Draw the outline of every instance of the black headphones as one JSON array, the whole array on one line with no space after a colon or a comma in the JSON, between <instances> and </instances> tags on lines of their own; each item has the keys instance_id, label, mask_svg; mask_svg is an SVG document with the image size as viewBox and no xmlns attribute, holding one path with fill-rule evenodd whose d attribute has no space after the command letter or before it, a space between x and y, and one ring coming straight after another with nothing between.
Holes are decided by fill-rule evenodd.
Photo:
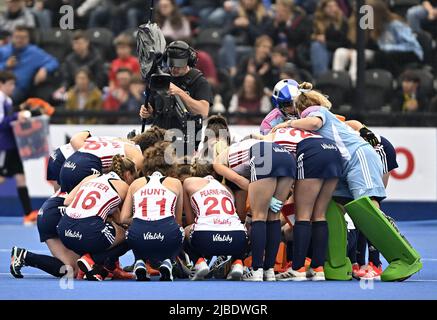
<instances>
[{"instance_id":1,"label":"black headphones","mask_svg":"<svg viewBox=\"0 0 437 320\"><path fill-rule=\"evenodd\" d=\"M180 40L178 40L170 43L165 50L162 58L165 63L167 62L169 51L179 51L186 52L187 56L187 65L190 67L195 67L198 59L196 51L185 42Z\"/></svg>"}]
</instances>

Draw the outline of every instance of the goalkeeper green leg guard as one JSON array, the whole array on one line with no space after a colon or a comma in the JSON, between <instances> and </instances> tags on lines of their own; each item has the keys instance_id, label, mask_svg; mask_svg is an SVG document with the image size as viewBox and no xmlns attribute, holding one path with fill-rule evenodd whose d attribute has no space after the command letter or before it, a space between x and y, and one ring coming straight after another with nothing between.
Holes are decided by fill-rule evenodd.
<instances>
[{"instance_id":1,"label":"goalkeeper green leg guard","mask_svg":"<svg viewBox=\"0 0 437 320\"><path fill-rule=\"evenodd\" d=\"M361 231L380 252L389 263L389 265L384 271L381 276L381 281L402 281L408 278L422 268L421 258L419 254L398 231L392 220L387 218L384 213L373 204L369 197L362 197L345 205L346 210L352 219L357 228Z\"/></svg>"},{"instance_id":2,"label":"goalkeeper green leg guard","mask_svg":"<svg viewBox=\"0 0 437 320\"><path fill-rule=\"evenodd\" d=\"M325 279L329 280L341 280L343 281L352 279L352 266L347 254L347 227L343 212L334 201L331 201L328 207L326 215L328 226L328 230L329 234L328 239L328 246L327 259L324 266Z\"/></svg>"}]
</instances>

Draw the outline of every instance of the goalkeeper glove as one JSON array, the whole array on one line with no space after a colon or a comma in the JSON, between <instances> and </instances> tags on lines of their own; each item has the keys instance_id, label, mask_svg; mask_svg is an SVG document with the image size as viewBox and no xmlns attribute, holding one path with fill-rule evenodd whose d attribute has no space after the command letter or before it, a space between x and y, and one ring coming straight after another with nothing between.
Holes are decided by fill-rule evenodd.
<instances>
[{"instance_id":1,"label":"goalkeeper glove","mask_svg":"<svg viewBox=\"0 0 437 320\"><path fill-rule=\"evenodd\" d=\"M379 141L375 134L370 130L367 127L363 126L359 131L361 137L374 147L378 145L379 143Z\"/></svg>"}]
</instances>

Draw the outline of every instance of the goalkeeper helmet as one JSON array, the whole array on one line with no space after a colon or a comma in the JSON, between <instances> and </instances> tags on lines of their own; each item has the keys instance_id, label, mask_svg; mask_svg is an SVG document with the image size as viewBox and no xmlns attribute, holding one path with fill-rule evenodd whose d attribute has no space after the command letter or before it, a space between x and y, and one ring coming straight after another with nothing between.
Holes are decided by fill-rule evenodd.
<instances>
[{"instance_id":1,"label":"goalkeeper helmet","mask_svg":"<svg viewBox=\"0 0 437 320\"><path fill-rule=\"evenodd\" d=\"M271 100L273 106L279 109L285 116L289 117L293 117L297 115L297 112L290 113L285 111L285 108L289 107L293 107L295 98L300 95L299 84L295 80L291 79L285 79L280 81L275 85L272 96Z\"/></svg>"}]
</instances>

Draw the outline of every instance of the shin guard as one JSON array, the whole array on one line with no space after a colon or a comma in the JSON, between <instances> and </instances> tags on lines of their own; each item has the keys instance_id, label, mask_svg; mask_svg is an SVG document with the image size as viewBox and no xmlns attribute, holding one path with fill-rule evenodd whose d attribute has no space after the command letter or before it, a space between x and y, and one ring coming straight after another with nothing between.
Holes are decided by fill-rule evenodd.
<instances>
[{"instance_id":1,"label":"shin guard","mask_svg":"<svg viewBox=\"0 0 437 320\"><path fill-rule=\"evenodd\" d=\"M343 212L334 201L331 201L326 212L326 218L328 225L328 246L327 259L324 266L325 278L328 280L352 280L352 266L347 254L347 227Z\"/></svg>"},{"instance_id":2,"label":"shin guard","mask_svg":"<svg viewBox=\"0 0 437 320\"><path fill-rule=\"evenodd\" d=\"M419 254L400 233L391 218L386 217L384 213L373 204L369 197L362 197L347 204L345 207L348 213L357 227L371 242L381 253L390 264L382 274L381 281L402 281L419 271L422 267Z\"/></svg>"}]
</instances>

